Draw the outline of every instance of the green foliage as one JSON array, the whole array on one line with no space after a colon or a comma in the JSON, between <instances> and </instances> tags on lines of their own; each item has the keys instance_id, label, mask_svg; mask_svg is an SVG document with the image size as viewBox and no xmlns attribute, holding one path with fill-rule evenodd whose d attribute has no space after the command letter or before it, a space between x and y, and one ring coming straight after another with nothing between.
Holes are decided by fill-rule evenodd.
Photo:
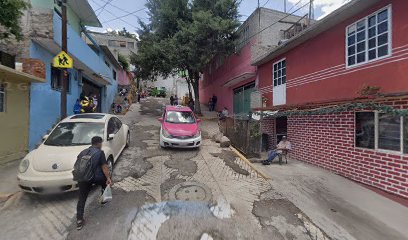
<instances>
[{"instance_id":1,"label":"green foliage","mask_svg":"<svg viewBox=\"0 0 408 240\"><path fill-rule=\"evenodd\" d=\"M155 88L153 90L152 88L151 95L152 96L157 97L160 93L159 89Z\"/></svg>"},{"instance_id":2,"label":"green foliage","mask_svg":"<svg viewBox=\"0 0 408 240\"><path fill-rule=\"evenodd\" d=\"M129 67L130 65L126 57L120 54L118 54L118 61L124 70L129 71Z\"/></svg>"},{"instance_id":3,"label":"green foliage","mask_svg":"<svg viewBox=\"0 0 408 240\"><path fill-rule=\"evenodd\" d=\"M0 0L0 25L5 28L3 32L0 32L0 39L6 39L10 37L10 35L14 35L17 40L22 40L23 36L21 32L22 30L20 24L20 19L23 15L23 11L29 8L30 5L24 0Z\"/></svg>"},{"instance_id":4,"label":"green foliage","mask_svg":"<svg viewBox=\"0 0 408 240\"><path fill-rule=\"evenodd\" d=\"M271 115L262 113L254 113L260 115L261 114L265 117L270 117L274 118L283 117L313 115L319 115L332 114L351 111L361 110L365 110L380 111L380 112L396 116L408 116L408 109L396 109L391 106L377 103L373 102L361 103L350 103L339 105L320 108L315 109L293 110L289 110L275 113Z\"/></svg>"},{"instance_id":5,"label":"green foliage","mask_svg":"<svg viewBox=\"0 0 408 240\"><path fill-rule=\"evenodd\" d=\"M171 74L176 74L180 71L188 71L187 79L193 88L196 99L196 108L199 113L199 99L198 87L200 74L215 56L229 55L234 51L236 42L238 38L236 30L239 25L238 16L238 10L239 2L236 0L148 0L147 4L148 12L151 22L147 24L140 22L141 28L138 33L140 38L138 45L138 54L131 57L131 61L136 67L136 76L142 79L154 80L159 75L167 76Z\"/></svg>"},{"instance_id":6,"label":"green foliage","mask_svg":"<svg viewBox=\"0 0 408 240\"><path fill-rule=\"evenodd\" d=\"M117 32L117 35L130 38L137 39L136 35L129 32L127 30L124 26L123 29Z\"/></svg>"}]
</instances>

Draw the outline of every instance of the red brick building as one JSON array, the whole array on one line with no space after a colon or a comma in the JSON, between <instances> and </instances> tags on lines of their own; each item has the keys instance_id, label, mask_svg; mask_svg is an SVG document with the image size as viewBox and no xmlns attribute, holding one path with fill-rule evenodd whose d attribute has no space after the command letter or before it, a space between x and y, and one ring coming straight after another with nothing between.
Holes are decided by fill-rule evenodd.
<instances>
[{"instance_id":1,"label":"red brick building","mask_svg":"<svg viewBox=\"0 0 408 240\"><path fill-rule=\"evenodd\" d=\"M282 133L286 132L294 147L292 157L328 169L353 180L408 198L408 13L408 0L353 0L287 41L252 62L258 67L259 83L259 90L267 100L267 107L260 110L277 111L264 119L262 129L265 133L275 136L277 132Z\"/></svg>"}]
</instances>

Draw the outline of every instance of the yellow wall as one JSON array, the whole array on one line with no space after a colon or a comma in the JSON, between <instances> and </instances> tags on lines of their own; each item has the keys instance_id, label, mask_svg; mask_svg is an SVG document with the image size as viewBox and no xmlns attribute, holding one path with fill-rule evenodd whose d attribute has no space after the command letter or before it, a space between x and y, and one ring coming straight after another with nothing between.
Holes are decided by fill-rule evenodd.
<instances>
[{"instance_id":1,"label":"yellow wall","mask_svg":"<svg viewBox=\"0 0 408 240\"><path fill-rule=\"evenodd\" d=\"M0 112L0 164L3 163L21 158L27 153L28 145L29 108L29 93L30 85L29 83L17 82L12 79L4 79L4 81L8 83L6 90L6 112Z\"/></svg>"}]
</instances>

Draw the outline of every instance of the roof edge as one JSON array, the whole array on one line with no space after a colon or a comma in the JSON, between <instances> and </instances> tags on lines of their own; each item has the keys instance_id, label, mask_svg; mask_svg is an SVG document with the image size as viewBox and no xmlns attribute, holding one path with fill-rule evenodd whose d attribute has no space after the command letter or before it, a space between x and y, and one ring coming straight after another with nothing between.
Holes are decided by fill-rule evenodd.
<instances>
[{"instance_id":1,"label":"roof edge","mask_svg":"<svg viewBox=\"0 0 408 240\"><path fill-rule=\"evenodd\" d=\"M273 59L278 56L294 48L312 38L324 32L330 28L354 16L360 12L363 11L377 3L382 0L372 0L368 1L360 0L352 0L334 11L322 19L316 22L308 28L296 36L290 39L279 46L270 50L263 55L252 61L251 65L256 66L262 65Z\"/></svg>"}]
</instances>

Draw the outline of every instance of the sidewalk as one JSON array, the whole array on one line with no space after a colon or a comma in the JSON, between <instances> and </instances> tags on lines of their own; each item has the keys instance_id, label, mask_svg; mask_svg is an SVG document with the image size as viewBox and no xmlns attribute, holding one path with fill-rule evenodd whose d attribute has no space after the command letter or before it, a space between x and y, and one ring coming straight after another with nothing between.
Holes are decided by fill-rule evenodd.
<instances>
[{"instance_id":1,"label":"sidewalk","mask_svg":"<svg viewBox=\"0 0 408 240\"><path fill-rule=\"evenodd\" d=\"M309 217L316 225L327 233L333 239L361 240L408 239L408 208L373 191L352 181L321 168L295 160L289 159L287 164L280 165L275 162L271 165L265 166L259 163L254 163L255 167L270 178L269 182L274 190L276 195L281 198L285 198L292 202ZM219 132L218 124L216 120L204 120L201 125L202 130L208 133L211 137ZM204 119L212 119L205 117L209 112L203 111Z\"/></svg>"},{"instance_id":2,"label":"sidewalk","mask_svg":"<svg viewBox=\"0 0 408 240\"><path fill-rule=\"evenodd\" d=\"M267 175L271 177L270 183L277 193L291 201L300 209L308 215L314 223L325 231L330 236L334 239L368 239L373 240L394 239L408 239L408 208L354 182L321 168L295 160L288 160L288 164L279 165L275 162L271 165L266 166L259 164L254 165Z\"/></svg>"},{"instance_id":3,"label":"sidewalk","mask_svg":"<svg viewBox=\"0 0 408 240\"><path fill-rule=\"evenodd\" d=\"M15 160L17 161L13 161L6 164L0 165L0 174L1 178L0 185L0 196L3 195L16 193L16 192L20 191L17 181L18 165L19 167L20 160Z\"/></svg>"}]
</instances>

